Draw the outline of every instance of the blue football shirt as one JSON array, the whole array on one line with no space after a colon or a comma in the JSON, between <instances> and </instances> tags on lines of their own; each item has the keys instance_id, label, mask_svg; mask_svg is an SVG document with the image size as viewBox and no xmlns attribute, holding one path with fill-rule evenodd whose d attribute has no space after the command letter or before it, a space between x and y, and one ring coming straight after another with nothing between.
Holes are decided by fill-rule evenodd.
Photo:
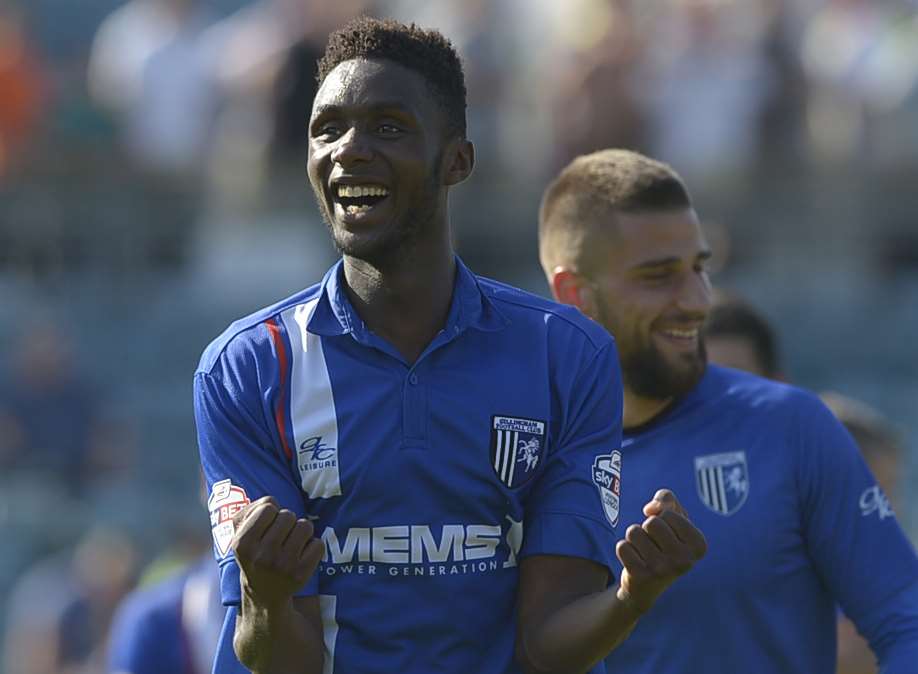
<instances>
[{"instance_id":1,"label":"blue football shirt","mask_svg":"<svg viewBox=\"0 0 918 674\"><path fill-rule=\"evenodd\" d=\"M148 586L134 590L121 602L113 619L108 646L108 672L115 674L207 674L211 669L222 620L217 613L220 608L215 568L209 559L197 563L188 569Z\"/></svg>"},{"instance_id":2,"label":"blue football shirt","mask_svg":"<svg viewBox=\"0 0 918 674\"><path fill-rule=\"evenodd\" d=\"M641 508L659 486L671 487L708 540L708 554L692 570L675 582L640 621L630 637L606 659L608 672L616 674L683 674L697 672L742 672L746 674L830 674L835 672L837 603L881 653L896 641L895 631L908 626L914 656L918 560L848 433L815 396L793 387L711 365L698 386L659 419L624 434L622 452L628 479L621 503L623 521L642 521ZM918 659L905 668L889 668L889 672L918 672ZM896 598L908 596L906 605Z\"/></svg>"},{"instance_id":3,"label":"blue football shirt","mask_svg":"<svg viewBox=\"0 0 918 674\"><path fill-rule=\"evenodd\" d=\"M578 556L613 569L620 478L621 388L615 344L605 331L573 309L476 276L459 261L447 324L415 363L409 365L389 343L369 331L345 297L339 261L317 286L235 323L205 351L195 378L195 408L224 603L230 607L215 671L241 671L232 650L232 626L240 599L239 572L228 546L233 534L232 515L244 504L270 493L286 508L314 520L327 554L302 595L318 594L323 617L326 673L517 673L514 657L516 596L519 559L540 554Z\"/></svg>"}]
</instances>

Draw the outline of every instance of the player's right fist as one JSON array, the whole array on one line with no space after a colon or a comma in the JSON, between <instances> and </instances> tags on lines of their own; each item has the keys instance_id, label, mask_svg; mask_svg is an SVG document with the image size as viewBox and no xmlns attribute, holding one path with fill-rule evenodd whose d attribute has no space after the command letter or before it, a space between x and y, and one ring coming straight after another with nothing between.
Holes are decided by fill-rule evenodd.
<instances>
[{"instance_id":1,"label":"player's right fist","mask_svg":"<svg viewBox=\"0 0 918 674\"><path fill-rule=\"evenodd\" d=\"M273 605L285 602L307 582L314 573L324 553L324 545L322 541L313 537L314 527L310 521L296 516L292 511L280 508L276 500L269 495L252 502L245 510L238 512L234 518L235 534L231 546L240 569L242 590L260 604Z\"/></svg>"},{"instance_id":2,"label":"player's right fist","mask_svg":"<svg viewBox=\"0 0 918 674\"><path fill-rule=\"evenodd\" d=\"M647 611L664 590L706 554L707 544L703 534L690 520L687 513L671 490L661 488L644 507L645 521L641 525L633 524L627 528L625 538L617 543L616 553L623 566L618 593L619 598L630 603L642 613Z\"/></svg>"}]
</instances>

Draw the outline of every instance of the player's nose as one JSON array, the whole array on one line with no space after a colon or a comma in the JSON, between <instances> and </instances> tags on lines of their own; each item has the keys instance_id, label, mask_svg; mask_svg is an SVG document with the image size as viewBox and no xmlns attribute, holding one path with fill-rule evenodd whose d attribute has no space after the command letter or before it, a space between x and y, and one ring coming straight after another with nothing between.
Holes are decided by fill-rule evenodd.
<instances>
[{"instance_id":1,"label":"player's nose","mask_svg":"<svg viewBox=\"0 0 918 674\"><path fill-rule=\"evenodd\" d=\"M364 134L360 133L356 128L352 127L338 139L336 146L332 152L331 157L334 162L346 167L355 163L369 161L372 157L372 148Z\"/></svg>"},{"instance_id":2,"label":"player's nose","mask_svg":"<svg viewBox=\"0 0 918 674\"><path fill-rule=\"evenodd\" d=\"M692 273L688 275L685 281L680 285L678 295L676 299L678 307L687 314L703 319L709 313L712 302L712 291L710 282L705 274Z\"/></svg>"}]
</instances>

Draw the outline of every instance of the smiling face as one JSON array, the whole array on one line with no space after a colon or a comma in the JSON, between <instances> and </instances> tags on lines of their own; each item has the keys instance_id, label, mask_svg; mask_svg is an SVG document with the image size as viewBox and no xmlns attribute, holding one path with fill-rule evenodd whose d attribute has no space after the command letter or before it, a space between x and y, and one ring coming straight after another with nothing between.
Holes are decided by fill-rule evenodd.
<instances>
[{"instance_id":1,"label":"smiling face","mask_svg":"<svg viewBox=\"0 0 918 674\"><path fill-rule=\"evenodd\" d=\"M317 92L310 121L308 175L321 210L339 250L346 255L372 262L384 261L410 241L428 237L447 236L446 187L453 182L456 147L467 140L447 138L444 116L422 75L387 60L357 59L343 62L328 74Z\"/></svg>"},{"instance_id":2,"label":"smiling face","mask_svg":"<svg viewBox=\"0 0 918 674\"><path fill-rule=\"evenodd\" d=\"M693 388L704 373L706 356L700 328L711 306L711 288L705 265L711 254L693 209L613 214L614 226L608 228L604 240L596 242L601 257L591 278L594 295L592 317L606 327L616 338L625 386L634 394L646 398L662 400L683 395Z\"/></svg>"}]
</instances>

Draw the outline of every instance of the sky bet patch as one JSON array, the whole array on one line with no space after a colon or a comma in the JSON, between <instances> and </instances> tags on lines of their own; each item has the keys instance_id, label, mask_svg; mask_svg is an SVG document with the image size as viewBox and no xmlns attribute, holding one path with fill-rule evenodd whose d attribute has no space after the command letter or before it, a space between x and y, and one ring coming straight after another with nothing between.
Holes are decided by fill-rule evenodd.
<instances>
[{"instance_id":1,"label":"sky bet patch","mask_svg":"<svg viewBox=\"0 0 918 674\"><path fill-rule=\"evenodd\" d=\"M617 526L619 518L621 483L621 452L615 449L610 454L597 456L592 467L592 479L599 491L600 497L606 517L613 527Z\"/></svg>"},{"instance_id":2,"label":"sky bet patch","mask_svg":"<svg viewBox=\"0 0 918 674\"><path fill-rule=\"evenodd\" d=\"M235 532L233 521L233 516L251 502L241 487L232 485L231 480L227 479L215 483L208 499L208 506L214 541L217 550L220 557L224 557L227 553Z\"/></svg>"}]
</instances>

